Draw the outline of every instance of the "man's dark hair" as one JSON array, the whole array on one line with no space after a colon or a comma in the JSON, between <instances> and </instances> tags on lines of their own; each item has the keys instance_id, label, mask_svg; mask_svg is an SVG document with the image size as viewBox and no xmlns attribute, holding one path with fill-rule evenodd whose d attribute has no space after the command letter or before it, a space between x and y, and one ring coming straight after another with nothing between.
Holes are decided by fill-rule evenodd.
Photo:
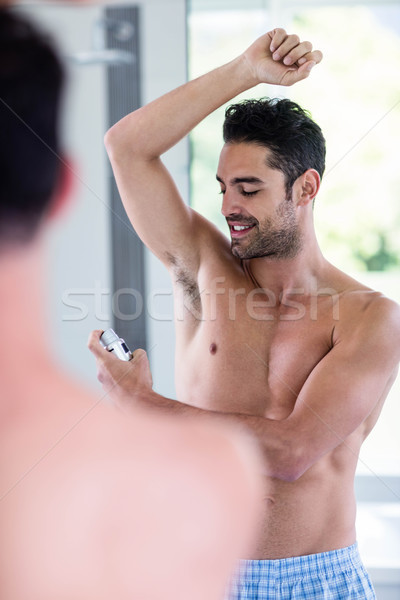
<instances>
[{"instance_id":1,"label":"man's dark hair","mask_svg":"<svg viewBox=\"0 0 400 600\"><path fill-rule=\"evenodd\" d=\"M60 172L58 118L64 75L62 65L49 39L25 19L9 9L3 7L0 11L0 129L1 133L0 154L0 242L27 242L34 236L42 217L52 198Z\"/></svg>"},{"instance_id":2,"label":"man's dark hair","mask_svg":"<svg viewBox=\"0 0 400 600\"><path fill-rule=\"evenodd\" d=\"M290 191L296 179L308 169L315 169L322 178L325 167L325 141L321 129L311 118L308 113L297 104L287 99L274 99L265 98L258 100L246 100L230 106L226 109L223 130L224 143L235 143L248 142L255 143L270 150L270 155L267 160L268 166L283 172L285 176L286 190Z\"/></svg>"}]
</instances>

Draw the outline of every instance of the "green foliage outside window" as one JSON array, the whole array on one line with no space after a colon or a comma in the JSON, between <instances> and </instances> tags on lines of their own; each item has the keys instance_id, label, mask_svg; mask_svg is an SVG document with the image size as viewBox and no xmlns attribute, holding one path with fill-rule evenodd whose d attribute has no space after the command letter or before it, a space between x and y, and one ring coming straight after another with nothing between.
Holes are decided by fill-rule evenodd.
<instances>
[{"instance_id":1,"label":"green foliage outside window","mask_svg":"<svg viewBox=\"0 0 400 600\"><path fill-rule=\"evenodd\" d=\"M325 53L323 63L315 68L308 80L290 88L268 88L262 85L248 92L244 96L286 95L306 108L322 128L327 141L327 168L315 207L316 227L320 244L325 255L340 268L349 271L388 271L400 268L400 176L398 142L400 138L400 94L398 72L400 61L400 32L399 19L390 19L390 13L366 7L325 7L293 12L286 26L289 31L298 33L302 39L309 39ZM191 77L230 59L270 26L267 13L259 11L225 11L207 21L206 15L192 16L190 45ZM192 205L228 232L220 213L220 201L215 175L222 142L221 131L224 109L220 109L199 126L192 136L193 161L192 166Z\"/></svg>"}]
</instances>

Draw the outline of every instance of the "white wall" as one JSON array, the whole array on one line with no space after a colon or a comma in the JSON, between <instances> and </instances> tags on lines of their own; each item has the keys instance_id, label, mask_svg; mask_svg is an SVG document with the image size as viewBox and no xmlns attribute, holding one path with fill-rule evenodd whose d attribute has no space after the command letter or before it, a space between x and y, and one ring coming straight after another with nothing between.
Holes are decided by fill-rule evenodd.
<instances>
[{"instance_id":1,"label":"white wall","mask_svg":"<svg viewBox=\"0 0 400 600\"><path fill-rule=\"evenodd\" d=\"M108 193L106 176L108 163L103 144L103 137L106 127L105 66L73 66L69 63L69 80L65 108L65 139L68 152L73 156L76 187L74 200L68 212L53 229L49 238L51 281L51 317L55 351L64 365L89 385L98 387L93 359L86 348L88 333L95 328L105 329L111 322L111 273ZM184 0L142 0L128 3L141 6L141 19L142 99L144 104L186 80L186 17ZM147 287L155 300L148 307L149 352L156 391L174 397L174 334L171 289L168 275L160 263L147 253ZM91 49L93 25L105 5L77 5L69 2L53 4L26 3L18 9L25 11L52 33L65 56ZM188 199L188 159L187 144L183 143L166 155L165 160L184 196Z\"/></svg>"}]
</instances>

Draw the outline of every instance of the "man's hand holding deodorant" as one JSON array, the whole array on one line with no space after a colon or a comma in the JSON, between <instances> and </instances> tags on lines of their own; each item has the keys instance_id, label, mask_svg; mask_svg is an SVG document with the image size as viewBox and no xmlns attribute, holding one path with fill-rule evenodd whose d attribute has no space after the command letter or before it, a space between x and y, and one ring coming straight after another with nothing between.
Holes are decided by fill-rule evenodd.
<instances>
[{"instance_id":1,"label":"man's hand holding deodorant","mask_svg":"<svg viewBox=\"0 0 400 600\"><path fill-rule=\"evenodd\" d=\"M151 398L158 395L152 390L153 383L149 363L146 352L142 349L137 349L132 352L127 345L124 339L120 338L116 332L110 328L105 331L99 330L91 331L88 342L88 347L95 357L97 366L97 377L107 395L113 404L121 408L128 409L142 407L149 404Z\"/></svg>"},{"instance_id":2,"label":"man's hand holding deodorant","mask_svg":"<svg viewBox=\"0 0 400 600\"><path fill-rule=\"evenodd\" d=\"M118 336L112 328L109 328L101 334L100 339L100 343L107 351L112 352L121 360L126 361L130 361L133 357L133 355L123 339Z\"/></svg>"}]
</instances>

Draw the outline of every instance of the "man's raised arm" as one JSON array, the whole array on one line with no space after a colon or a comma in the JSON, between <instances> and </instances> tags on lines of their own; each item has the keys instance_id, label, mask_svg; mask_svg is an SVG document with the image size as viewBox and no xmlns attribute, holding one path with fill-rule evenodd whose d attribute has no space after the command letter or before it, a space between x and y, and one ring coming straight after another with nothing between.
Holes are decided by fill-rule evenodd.
<instances>
[{"instance_id":1,"label":"man's raised arm","mask_svg":"<svg viewBox=\"0 0 400 600\"><path fill-rule=\"evenodd\" d=\"M242 54L232 61L178 88L123 118L106 133L105 142L124 206L133 226L144 243L168 266L172 259L184 258L186 267L196 272L200 257L200 248L209 245L211 226L185 205L170 175L160 160L160 156L177 143L210 113L242 92L262 82L277 85L290 85L307 77L312 67L322 59L321 51L313 51L310 42L301 42L297 36L289 35L282 29L275 29L259 38Z\"/></svg>"}]
</instances>

